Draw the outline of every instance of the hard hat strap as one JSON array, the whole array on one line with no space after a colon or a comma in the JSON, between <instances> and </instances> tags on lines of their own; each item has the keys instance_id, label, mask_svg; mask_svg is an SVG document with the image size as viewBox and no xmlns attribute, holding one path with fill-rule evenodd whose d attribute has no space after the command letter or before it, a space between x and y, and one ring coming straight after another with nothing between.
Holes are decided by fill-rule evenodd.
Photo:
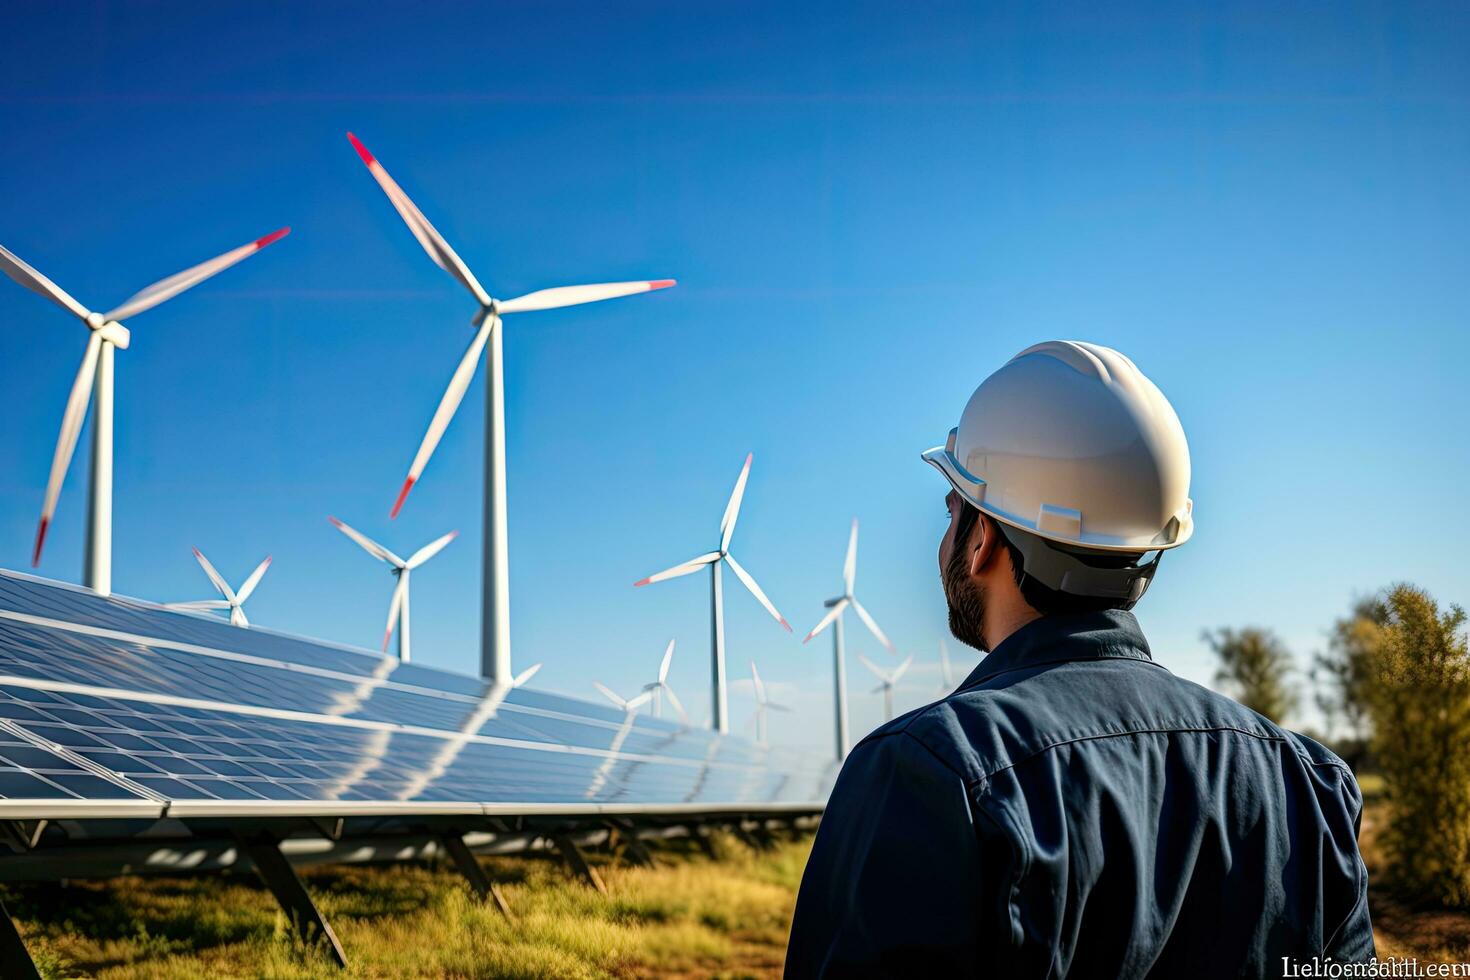
<instances>
[{"instance_id":1,"label":"hard hat strap","mask_svg":"<svg viewBox=\"0 0 1470 980\"><path fill-rule=\"evenodd\" d=\"M1109 567L1093 564L1084 555L1062 549L1037 536L995 522L1002 534L1023 556L1023 575L1054 591L1073 595L1122 600L1121 608L1130 609L1141 599L1151 582L1163 554L1162 550L1158 551L1152 561L1142 565L1132 564L1121 567Z\"/></svg>"}]
</instances>

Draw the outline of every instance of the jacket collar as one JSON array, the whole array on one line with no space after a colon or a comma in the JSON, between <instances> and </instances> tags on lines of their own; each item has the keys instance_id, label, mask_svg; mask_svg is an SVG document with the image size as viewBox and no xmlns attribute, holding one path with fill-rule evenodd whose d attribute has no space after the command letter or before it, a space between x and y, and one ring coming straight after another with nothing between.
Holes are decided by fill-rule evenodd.
<instances>
[{"instance_id":1,"label":"jacket collar","mask_svg":"<svg viewBox=\"0 0 1470 980\"><path fill-rule=\"evenodd\" d=\"M1152 662L1151 652L1135 617L1124 610L1109 610L1100 612L1044 616L1016 630L983 659L957 690L965 690L1006 671L1045 664L1094 659L1130 659Z\"/></svg>"}]
</instances>

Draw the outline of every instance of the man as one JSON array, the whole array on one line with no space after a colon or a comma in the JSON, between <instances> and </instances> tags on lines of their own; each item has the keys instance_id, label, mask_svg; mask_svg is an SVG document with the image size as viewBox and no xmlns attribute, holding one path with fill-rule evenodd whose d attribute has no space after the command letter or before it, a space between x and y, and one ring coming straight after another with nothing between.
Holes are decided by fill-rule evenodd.
<instances>
[{"instance_id":1,"label":"man","mask_svg":"<svg viewBox=\"0 0 1470 980\"><path fill-rule=\"evenodd\" d=\"M1315 956L1357 962L1374 956L1363 865L1356 842L1362 797L1351 773L1333 753L1217 693L1176 677L1155 660L1130 610L1150 584L1163 552L1186 542L1193 530L1187 443L1175 413L1161 392L1122 353L1087 343L1049 342L1025 350L980 385L945 445L923 455L947 477L950 521L938 553L952 633L988 655L952 695L882 726L853 749L836 782L801 885L786 963L788 977L1223 977L1280 975ZM1242 573L1272 574L1251 562L1242 548Z\"/></svg>"}]
</instances>

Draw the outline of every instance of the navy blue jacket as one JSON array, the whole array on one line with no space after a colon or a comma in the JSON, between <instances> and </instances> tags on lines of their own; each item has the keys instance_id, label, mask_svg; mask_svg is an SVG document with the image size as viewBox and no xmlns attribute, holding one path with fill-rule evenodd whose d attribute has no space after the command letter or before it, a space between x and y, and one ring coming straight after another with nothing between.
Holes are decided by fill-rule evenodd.
<instances>
[{"instance_id":1,"label":"navy blue jacket","mask_svg":"<svg viewBox=\"0 0 1470 980\"><path fill-rule=\"evenodd\" d=\"M1362 800L1352 772L1326 748L1156 664L1132 614L1116 611L1036 619L1000 644L951 696L885 724L854 748L836 782L801 885L786 962L787 977L903 976L1066 977L1191 977L1277 976L1285 972L1282 957L1362 961L1374 955L1363 864L1356 843Z\"/></svg>"}]
</instances>

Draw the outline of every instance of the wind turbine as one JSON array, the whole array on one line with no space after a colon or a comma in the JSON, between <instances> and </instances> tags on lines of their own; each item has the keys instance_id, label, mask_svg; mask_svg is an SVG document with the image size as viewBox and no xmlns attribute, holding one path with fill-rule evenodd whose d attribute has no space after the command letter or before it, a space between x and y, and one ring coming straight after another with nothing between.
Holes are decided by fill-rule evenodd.
<instances>
[{"instance_id":1,"label":"wind turbine","mask_svg":"<svg viewBox=\"0 0 1470 980\"><path fill-rule=\"evenodd\" d=\"M687 724L688 720L687 713L667 680L676 641L671 638L661 662L656 680L645 685L643 690L652 693L653 716L661 719L661 705L662 697L665 693L682 720Z\"/></svg>"},{"instance_id":2,"label":"wind turbine","mask_svg":"<svg viewBox=\"0 0 1470 980\"><path fill-rule=\"evenodd\" d=\"M154 307L235 264L289 233L290 228L284 228L150 285L107 313L91 312L63 290L11 252L0 245L0 270L18 283L47 298L82 320L91 332L66 405L45 494L34 547L33 567L38 566L46 537L90 402L95 399L88 516L82 584L103 596L111 594L111 575L114 349L128 349L131 333L120 321Z\"/></svg>"},{"instance_id":3,"label":"wind turbine","mask_svg":"<svg viewBox=\"0 0 1470 980\"><path fill-rule=\"evenodd\" d=\"M477 361L484 350L487 369L483 581L481 639L481 675L493 681L511 677L508 582L508 563L502 331L496 328L502 315L583 304L674 286L673 279L598 284L541 289L507 301L493 299L461 259L370 152L350 131L347 137L408 228L432 260L466 287L480 306L472 321L476 332L450 379L389 515L395 518L414 484L418 481L473 378Z\"/></svg>"},{"instance_id":4,"label":"wind turbine","mask_svg":"<svg viewBox=\"0 0 1470 980\"><path fill-rule=\"evenodd\" d=\"M891 721L893 717L893 691L898 681L908 669L913 659L912 654L890 672L883 671L860 653L858 658L881 682L870 693L884 693L885 721Z\"/></svg>"},{"instance_id":5,"label":"wind turbine","mask_svg":"<svg viewBox=\"0 0 1470 980\"><path fill-rule=\"evenodd\" d=\"M198 548L194 548L193 553L209 579L223 598L215 600L205 600L167 604L169 608L191 611L229 610L229 620L232 625L248 628L249 624L242 606L256 588L272 561L268 555L252 572L237 592L232 589Z\"/></svg>"},{"instance_id":6,"label":"wind turbine","mask_svg":"<svg viewBox=\"0 0 1470 980\"><path fill-rule=\"evenodd\" d=\"M941 683L938 691L944 696L954 691L956 684L950 660L945 642L942 638L939 642L939 647L941 674Z\"/></svg>"},{"instance_id":7,"label":"wind turbine","mask_svg":"<svg viewBox=\"0 0 1470 980\"><path fill-rule=\"evenodd\" d=\"M631 716L635 711L654 696L651 690L645 689L639 694L629 699L625 699L600 682L593 681L594 686L615 705Z\"/></svg>"},{"instance_id":8,"label":"wind turbine","mask_svg":"<svg viewBox=\"0 0 1470 980\"><path fill-rule=\"evenodd\" d=\"M392 566L392 572L398 580L393 592L387 623L382 642L382 650L386 652L389 640L396 626L398 626L398 658L405 662L410 661L410 606L409 583L411 571L435 555L457 536L458 531L452 531L432 541L415 552L406 560L334 517L329 517L330 522L371 555Z\"/></svg>"},{"instance_id":9,"label":"wind turbine","mask_svg":"<svg viewBox=\"0 0 1470 980\"><path fill-rule=\"evenodd\" d=\"M713 688L712 698L713 728L722 733L728 732L728 708L726 686L721 568L722 562L728 564L737 577L781 626L790 632L791 626L776 609L747 571L735 560L729 549L753 458L753 453L747 456L721 521L719 548L634 583L636 587L694 573L707 565L711 570L712 660Z\"/></svg>"},{"instance_id":10,"label":"wind turbine","mask_svg":"<svg viewBox=\"0 0 1470 980\"><path fill-rule=\"evenodd\" d=\"M833 625L833 644L837 759L845 759L850 747L848 712L846 690L843 613L850 605L868 629L891 653L895 648L854 594L858 535L858 520L854 519L851 526L849 541L843 568L844 591L840 596L825 601L824 605L829 610L802 642L808 642L828 626Z\"/></svg>"},{"instance_id":11,"label":"wind turbine","mask_svg":"<svg viewBox=\"0 0 1470 980\"><path fill-rule=\"evenodd\" d=\"M754 716L757 743L762 746L767 745L766 725L767 721L767 709L773 709L783 711L791 711L787 706L769 700L765 687L760 677L754 661L750 662L754 695L756 702L756 708Z\"/></svg>"}]
</instances>

